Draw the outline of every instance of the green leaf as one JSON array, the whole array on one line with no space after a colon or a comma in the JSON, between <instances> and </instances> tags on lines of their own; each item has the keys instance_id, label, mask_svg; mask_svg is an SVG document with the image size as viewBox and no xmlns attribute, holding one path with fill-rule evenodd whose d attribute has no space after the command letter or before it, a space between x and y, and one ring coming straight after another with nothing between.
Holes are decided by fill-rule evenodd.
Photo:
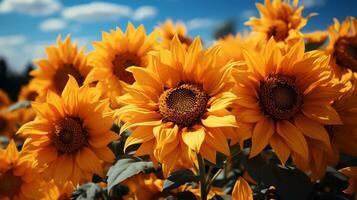
<instances>
[{"instance_id":1,"label":"green leaf","mask_svg":"<svg viewBox=\"0 0 357 200\"><path fill-rule=\"evenodd\" d=\"M14 104L13 104L7 108L7 112L11 112L21 108L27 108L31 107L31 102L29 101L22 101L18 102Z\"/></svg>"},{"instance_id":2,"label":"green leaf","mask_svg":"<svg viewBox=\"0 0 357 200\"><path fill-rule=\"evenodd\" d=\"M102 190L97 184L93 183L87 183L83 185L82 185L72 194L71 199L79 200L96 199L102 199Z\"/></svg>"},{"instance_id":3,"label":"green leaf","mask_svg":"<svg viewBox=\"0 0 357 200\"><path fill-rule=\"evenodd\" d=\"M186 183L191 182L196 182L200 179L192 173L192 171L185 169L183 170L179 170L172 173L166 178L164 182L163 191L166 192L176 188Z\"/></svg>"},{"instance_id":4,"label":"green leaf","mask_svg":"<svg viewBox=\"0 0 357 200\"><path fill-rule=\"evenodd\" d=\"M128 158L124 158L126 159L121 159L116 162L109 170L107 174L108 178L107 180L108 184L108 192L116 185L129 178L141 172L146 172L153 169L153 164L152 162L140 161L136 161L132 159Z\"/></svg>"},{"instance_id":5,"label":"green leaf","mask_svg":"<svg viewBox=\"0 0 357 200\"><path fill-rule=\"evenodd\" d=\"M296 200L307 199L310 195L313 189L313 185L311 182L309 177L303 172L295 168L289 167L284 167L274 164L267 162L259 155L251 159L250 160L247 151L243 151L242 156L242 163L253 178L255 180L261 185L268 186L272 186L276 187L277 192L282 199Z\"/></svg>"},{"instance_id":6,"label":"green leaf","mask_svg":"<svg viewBox=\"0 0 357 200\"><path fill-rule=\"evenodd\" d=\"M319 49L324 45L325 41L321 42L309 42L305 44L305 50L306 52L314 50L318 50Z\"/></svg>"}]
</instances>

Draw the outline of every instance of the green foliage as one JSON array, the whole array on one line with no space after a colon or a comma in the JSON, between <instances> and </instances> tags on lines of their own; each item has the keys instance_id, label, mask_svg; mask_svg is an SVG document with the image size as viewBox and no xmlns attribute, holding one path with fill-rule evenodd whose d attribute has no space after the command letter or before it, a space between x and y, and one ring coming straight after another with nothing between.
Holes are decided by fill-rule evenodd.
<instances>
[{"instance_id":1,"label":"green foliage","mask_svg":"<svg viewBox=\"0 0 357 200\"><path fill-rule=\"evenodd\" d=\"M249 159L248 151L242 151L242 163L254 180L258 182L258 186L263 187L275 186L277 192L282 199L297 200L307 199L311 194L313 189L313 185L308 176L303 172L295 168L289 167L288 166L284 167L273 162L265 161L261 155L259 155L253 158Z\"/></svg>"},{"instance_id":2,"label":"green foliage","mask_svg":"<svg viewBox=\"0 0 357 200\"><path fill-rule=\"evenodd\" d=\"M147 172L151 170L153 170L154 167L152 162L140 161L137 162L133 159L127 158L126 158L118 160L113 166L111 166L107 174L108 178L107 180L108 186L108 192L110 192L113 187L114 186L131 177L142 172Z\"/></svg>"},{"instance_id":3,"label":"green foliage","mask_svg":"<svg viewBox=\"0 0 357 200\"><path fill-rule=\"evenodd\" d=\"M72 195L71 199L80 200L86 200L91 199L95 200L100 199L105 199L105 193L97 184L93 183L87 183L85 184L80 186Z\"/></svg>"},{"instance_id":4,"label":"green foliage","mask_svg":"<svg viewBox=\"0 0 357 200\"><path fill-rule=\"evenodd\" d=\"M12 112L18 109L22 108L26 108L31 107L31 102L29 101L19 101L21 102L16 102L16 103L8 107L7 110L8 112Z\"/></svg>"},{"instance_id":5,"label":"green foliage","mask_svg":"<svg viewBox=\"0 0 357 200\"><path fill-rule=\"evenodd\" d=\"M172 173L165 179L163 189L164 192L169 191L178 187L186 183L191 182L196 182L200 179L197 176L192 173L192 171L188 170L184 169L186 170L182 170L176 171Z\"/></svg>"}]
</instances>

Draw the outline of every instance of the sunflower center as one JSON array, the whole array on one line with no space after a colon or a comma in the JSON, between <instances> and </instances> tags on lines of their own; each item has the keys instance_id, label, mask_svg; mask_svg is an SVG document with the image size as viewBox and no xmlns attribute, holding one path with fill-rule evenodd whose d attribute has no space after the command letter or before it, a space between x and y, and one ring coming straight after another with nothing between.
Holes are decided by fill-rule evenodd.
<instances>
[{"instance_id":1,"label":"sunflower center","mask_svg":"<svg viewBox=\"0 0 357 200\"><path fill-rule=\"evenodd\" d=\"M74 152L78 150L87 144L87 130L82 127L82 123L80 119L76 118L66 117L67 118L62 118L58 120L54 127L52 131L52 135L51 139L53 144L57 149L59 152L66 153L70 153Z\"/></svg>"},{"instance_id":2,"label":"sunflower center","mask_svg":"<svg viewBox=\"0 0 357 200\"><path fill-rule=\"evenodd\" d=\"M277 41L284 41L288 36L288 27L286 23L282 21L276 21L278 22L274 22L274 23L269 29L267 34L268 38L267 37L268 41L272 36Z\"/></svg>"},{"instance_id":3,"label":"sunflower center","mask_svg":"<svg viewBox=\"0 0 357 200\"><path fill-rule=\"evenodd\" d=\"M10 169L1 174L0 172L0 196L3 196L12 197L16 195L20 192L21 188L22 181L21 177L15 176L12 169Z\"/></svg>"},{"instance_id":4,"label":"sunflower center","mask_svg":"<svg viewBox=\"0 0 357 200\"><path fill-rule=\"evenodd\" d=\"M68 74L69 75L72 75L76 80L79 86L80 86L83 84L84 78L78 70L71 64L64 64L63 66L58 68L54 76L53 80L55 89L60 93L62 92L69 78Z\"/></svg>"},{"instance_id":5,"label":"sunflower center","mask_svg":"<svg viewBox=\"0 0 357 200\"><path fill-rule=\"evenodd\" d=\"M27 100L30 101L35 101L35 100L38 95L38 93L36 91L32 91L28 93L26 97Z\"/></svg>"},{"instance_id":6,"label":"sunflower center","mask_svg":"<svg viewBox=\"0 0 357 200\"><path fill-rule=\"evenodd\" d=\"M259 93L260 103L266 114L270 115L274 119L282 120L291 118L292 117L301 110L302 103L302 95L300 91L296 88L295 81L292 77L290 77L283 75L275 74L277 75L271 75L264 81L260 82L260 89Z\"/></svg>"},{"instance_id":7,"label":"sunflower center","mask_svg":"<svg viewBox=\"0 0 357 200\"><path fill-rule=\"evenodd\" d=\"M126 53L117 54L112 62L113 66L113 72L116 77L125 82L129 84L131 84L135 82L135 80L131 72L126 71L126 67L127 68L131 66L142 66L141 60L139 56L136 54L128 52L124 52Z\"/></svg>"},{"instance_id":8,"label":"sunflower center","mask_svg":"<svg viewBox=\"0 0 357 200\"><path fill-rule=\"evenodd\" d=\"M7 121L4 117L0 116L0 132L6 129L7 125Z\"/></svg>"},{"instance_id":9,"label":"sunflower center","mask_svg":"<svg viewBox=\"0 0 357 200\"><path fill-rule=\"evenodd\" d=\"M163 118L163 122L172 122L179 125L188 127L198 122L200 118L206 110L207 103L209 98L207 94L203 91L201 87L193 84L183 84L178 87L165 90L161 95L159 99L159 111Z\"/></svg>"},{"instance_id":10,"label":"sunflower center","mask_svg":"<svg viewBox=\"0 0 357 200\"><path fill-rule=\"evenodd\" d=\"M336 42L334 47L335 51L336 61L337 64L346 68L348 68L355 72L357 71L357 36L353 36L355 37L345 37L339 38Z\"/></svg>"}]
</instances>

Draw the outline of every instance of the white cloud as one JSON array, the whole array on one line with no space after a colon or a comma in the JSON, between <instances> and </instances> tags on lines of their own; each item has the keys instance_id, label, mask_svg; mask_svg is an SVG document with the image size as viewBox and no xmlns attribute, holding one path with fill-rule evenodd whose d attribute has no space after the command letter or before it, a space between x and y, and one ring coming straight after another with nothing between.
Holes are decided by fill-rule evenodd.
<instances>
[{"instance_id":1,"label":"white cloud","mask_svg":"<svg viewBox=\"0 0 357 200\"><path fill-rule=\"evenodd\" d=\"M3 0L0 4L0 13L18 12L19 13L31 15L49 15L57 11L61 8L61 5L59 1L55 0Z\"/></svg>"},{"instance_id":2,"label":"white cloud","mask_svg":"<svg viewBox=\"0 0 357 200\"><path fill-rule=\"evenodd\" d=\"M300 3L302 5L306 8L319 7L321 7L325 5L326 4L326 0L301 0Z\"/></svg>"},{"instance_id":3,"label":"white cloud","mask_svg":"<svg viewBox=\"0 0 357 200\"><path fill-rule=\"evenodd\" d=\"M143 20L149 18L151 18L157 15L158 10L155 7L151 6L142 6L135 10L135 11L132 17L135 20Z\"/></svg>"},{"instance_id":4,"label":"white cloud","mask_svg":"<svg viewBox=\"0 0 357 200\"><path fill-rule=\"evenodd\" d=\"M52 18L44 21L39 25L40 30L47 32L48 31L55 31L64 29L67 25L67 24L64 20L60 19Z\"/></svg>"},{"instance_id":5,"label":"white cloud","mask_svg":"<svg viewBox=\"0 0 357 200\"><path fill-rule=\"evenodd\" d=\"M10 36L0 36L0 47L4 46L8 47L9 46L13 46L20 45L24 43L25 43L26 39L24 35L14 35Z\"/></svg>"},{"instance_id":6,"label":"white cloud","mask_svg":"<svg viewBox=\"0 0 357 200\"><path fill-rule=\"evenodd\" d=\"M54 37L52 40L44 41L31 42L27 42L24 36L19 35L17 36L0 36L0 58L3 57L5 58L11 68L11 70L17 72L21 72L25 69L26 65L33 61L34 59L41 58L46 58L45 47L52 45L55 45L56 40ZM93 36L81 36L79 37L72 37L72 42L77 44L79 48L80 47L86 46L86 52L93 50L90 44L93 40L98 39ZM61 38L64 39L64 37Z\"/></svg>"},{"instance_id":7,"label":"white cloud","mask_svg":"<svg viewBox=\"0 0 357 200\"><path fill-rule=\"evenodd\" d=\"M120 19L122 17L128 16L132 13L132 9L128 6L118 4L102 2L90 2L92 3L78 5L70 7L64 9L62 13L62 16L67 19L82 22L89 22L108 21L112 21Z\"/></svg>"},{"instance_id":8,"label":"white cloud","mask_svg":"<svg viewBox=\"0 0 357 200\"><path fill-rule=\"evenodd\" d=\"M257 10L249 9L248 10L244 10L240 13L240 17L244 20L248 20L250 17L256 16L258 15Z\"/></svg>"},{"instance_id":9,"label":"white cloud","mask_svg":"<svg viewBox=\"0 0 357 200\"><path fill-rule=\"evenodd\" d=\"M205 28L209 28L216 25L218 22L217 20L208 18L195 18L186 22L187 26L187 27L189 30Z\"/></svg>"}]
</instances>

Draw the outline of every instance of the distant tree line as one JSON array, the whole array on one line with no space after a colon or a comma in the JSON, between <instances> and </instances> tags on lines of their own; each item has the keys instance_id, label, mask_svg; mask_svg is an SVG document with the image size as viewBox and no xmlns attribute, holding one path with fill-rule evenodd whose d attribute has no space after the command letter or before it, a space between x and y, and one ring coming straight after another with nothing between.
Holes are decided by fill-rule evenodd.
<instances>
[{"instance_id":1,"label":"distant tree line","mask_svg":"<svg viewBox=\"0 0 357 200\"><path fill-rule=\"evenodd\" d=\"M18 94L22 86L28 83L30 79L29 72L34 68L33 64L29 63L26 67L24 71L21 73L16 73L11 70L6 61L4 58L0 58L0 89L4 90L8 94L12 101L16 101L17 99Z\"/></svg>"}]
</instances>

